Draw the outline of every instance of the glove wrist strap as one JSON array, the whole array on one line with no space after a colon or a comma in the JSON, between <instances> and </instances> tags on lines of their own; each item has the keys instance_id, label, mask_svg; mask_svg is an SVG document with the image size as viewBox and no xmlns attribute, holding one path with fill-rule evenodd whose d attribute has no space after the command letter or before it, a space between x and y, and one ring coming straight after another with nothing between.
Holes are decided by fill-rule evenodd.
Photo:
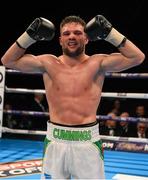
<instances>
[{"instance_id":1,"label":"glove wrist strap","mask_svg":"<svg viewBox=\"0 0 148 180\"><path fill-rule=\"evenodd\" d=\"M27 34L29 33L25 32L17 39L16 44L17 42L18 46L24 49L26 49L31 45L37 41L33 39Z\"/></svg>"},{"instance_id":2,"label":"glove wrist strap","mask_svg":"<svg viewBox=\"0 0 148 180\"><path fill-rule=\"evenodd\" d=\"M112 28L111 33L110 31L109 35L104 39L114 45L115 47L119 47L121 43L122 43L125 38L125 36L118 32L116 29Z\"/></svg>"}]
</instances>

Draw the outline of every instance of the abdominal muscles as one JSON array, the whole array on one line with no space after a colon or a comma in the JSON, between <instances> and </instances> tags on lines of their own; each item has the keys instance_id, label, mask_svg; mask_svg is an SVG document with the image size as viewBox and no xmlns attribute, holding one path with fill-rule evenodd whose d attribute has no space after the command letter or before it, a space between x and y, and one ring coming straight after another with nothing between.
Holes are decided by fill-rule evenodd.
<instances>
[{"instance_id":1,"label":"abdominal muscles","mask_svg":"<svg viewBox=\"0 0 148 180\"><path fill-rule=\"evenodd\" d=\"M97 87L82 88L82 86L78 87L79 86L71 88L64 89L60 89L60 87L57 88L53 88L53 92L52 89L47 95L48 104L49 104L50 119L57 122L57 123L68 124L82 124L89 123L95 121L97 108L99 104L100 100L100 92L98 88L96 92L95 88Z\"/></svg>"}]
</instances>

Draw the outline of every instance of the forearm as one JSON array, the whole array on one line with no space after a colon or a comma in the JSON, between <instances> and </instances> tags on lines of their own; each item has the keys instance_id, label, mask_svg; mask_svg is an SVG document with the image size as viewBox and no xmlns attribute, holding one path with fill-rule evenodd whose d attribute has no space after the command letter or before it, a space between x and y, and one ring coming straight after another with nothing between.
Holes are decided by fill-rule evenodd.
<instances>
[{"instance_id":1,"label":"forearm","mask_svg":"<svg viewBox=\"0 0 148 180\"><path fill-rule=\"evenodd\" d=\"M145 55L144 54L134 43L127 39L123 46L122 46L119 48L118 49L123 56L130 59L130 60L134 60L136 64L137 63L138 64L143 62L145 58Z\"/></svg>"},{"instance_id":2,"label":"forearm","mask_svg":"<svg viewBox=\"0 0 148 180\"><path fill-rule=\"evenodd\" d=\"M114 28L112 28L110 32L106 38L104 39L114 45L116 47L117 47L120 52L124 57L134 60L134 62L138 64L142 62L144 60L145 56L143 52L132 42L128 39L122 34Z\"/></svg>"},{"instance_id":3,"label":"forearm","mask_svg":"<svg viewBox=\"0 0 148 180\"><path fill-rule=\"evenodd\" d=\"M9 68L13 68L13 66L18 60L19 59L23 56L26 50L22 48L19 47L16 43L16 42L11 45L13 46L10 46L10 47L2 57L1 60L2 64Z\"/></svg>"}]
</instances>

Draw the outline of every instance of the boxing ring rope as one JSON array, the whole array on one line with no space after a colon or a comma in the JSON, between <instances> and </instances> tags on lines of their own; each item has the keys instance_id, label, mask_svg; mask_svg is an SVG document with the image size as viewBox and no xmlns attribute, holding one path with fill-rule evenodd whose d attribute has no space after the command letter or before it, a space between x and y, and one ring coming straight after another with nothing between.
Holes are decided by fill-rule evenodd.
<instances>
[{"instance_id":1,"label":"boxing ring rope","mask_svg":"<svg viewBox=\"0 0 148 180\"><path fill-rule=\"evenodd\" d=\"M144 138L127 137L123 137L111 136L100 135L100 138L104 141L120 142L133 143L141 143L147 146L148 146L148 139ZM21 134L38 135L44 136L46 135L46 131L32 130L13 129L12 129L5 127L3 127L2 130L3 133ZM113 118L110 116L106 115L98 115L95 117L99 120L104 120L111 119L117 121L136 122L140 121L141 122L148 122L148 118L144 118L126 117L119 117ZM11 114L19 115L36 116L49 116L49 113L47 112L30 111L12 110L4 110L4 113Z\"/></svg>"},{"instance_id":2,"label":"boxing ring rope","mask_svg":"<svg viewBox=\"0 0 148 180\"><path fill-rule=\"evenodd\" d=\"M108 78L123 78L134 79L138 79L136 78L140 79L143 79L148 78L148 73L107 73L104 75ZM6 69L6 73L11 74L23 74L34 75L34 73L30 73L23 72L16 70L10 69ZM42 73L35 73L37 75L42 75Z\"/></svg>"},{"instance_id":3,"label":"boxing ring rope","mask_svg":"<svg viewBox=\"0 0 148 180\"><path fill-rule=\"evenodd\" d=\"M102 92L101 97L105 97L106 98L110 97L115 98L124 98L141 99L148 99L148 94L146 93L135 93L113 92ZM142 78L140 79L148 78L148 73L106 73L106 77L109 78L126 78L131 79ZM45 94L45 90L37 89L33 89L17 88L8 88L6 85L5 88L5 92L8 93L38 93ZM16 70L10 69L6 69L6 73L11 74L23 74L34 75L34 73L30 73L23 72ZM37 75L41 75L41 73L35 73Z\"/></svg>"},{"instance_id":4,"label":"boxing ring rope","mask_svg":"<svg viewBox=\"0 0 148 180\"><path fill-rule=\"evenodd\" d=\"M148 118L144 118L128 117L120 117L112 118L112 116L106 115L97 115L96 118L98 120L107 120L109 119L117 121L132 122L136 123L137 122L143 122L147 123L148 122ZM36 116L43 116L48 117L49 115L49 113L47 112L31 111L19 110L5 110L4 108L3 113L8 114L21 115Z\"/></svg>"},{"instance_id":5,"label":"boxing ring rope","mask_svg":"<svg viewBox=\"0 0 148 180\"><path fill-rule=\"evenodd\" d=\"M148 152L148 139L144 138L126 137L110 136L100 135L100 139L102 140L103 144L103 148L108 150L123 151L127 151L131 152L131 151L135 152L139 152L146 153ZM30 130L15 129L11 129L6 127L3 127L3 133L19 134L28 135L32 135L36 136L37 135L44 136L45 138L46 134L46 131Z\"/></svg>"},{"instance_id":6,"label":"boxing ring rope","mask_svg":"<svg viewBox=\"0 0 148 180\"><path fill-rule=\"evenodd\" d=\"M104 75L108 78L123 78L134 79L138 79L136 78L140 79L143 79L148 78L148 73L107 73Z\"/></svg>"},{"instance_id":7,"label":"boxing ring rope","mask_svg":"<svg viewBox=\"0 0 148 180\"><path fill-rule=\"evenodd\" d=\"M130 137L126 137L110 136L100 135L100 138L104 140L120 141L129 142L145 143L148 143L148 139L146 138L142 138ZM3 127L3 133L8 133L23 134L37 135L41 135L45 136L46 135L46 131L36 130L27 130L17 129L13 129L5 127Z\"/></svg>"},{"instance_id":8,"label":"boxing ring rope","mask_svg":"<svg viewBox=\"0 0 148 180\"><path fill-rule=\"evenodd\" d=\"M101 95L101 97L107 97L122 98L127 98L142 99L148 99L148 94L146 93L126 93L122 92L124 93L114 92L115 93L107 92L103 92ZM26 93L24 94L31 93L36 93L45 94L45 90L39 89L34 89L18 88L8 88L6 85L5 87L5 92L8 93Z\"/></svg>"},{"instance_id":9,"label":"boxing ring rope","mask_svg":"<svg viewBox=\"0 0 148 180\"><path fill-rule=\"evenodd\" d=\"M5 92L8 93L18 93L31 94L29 93L35 94L33 93L45 94L45 90L39 89L34 89L20 88L8 88L6 85L5 88Z\"/></svg>"},{"instance_id":10,"label":"boxing ring rope","mask_svg":"<svg viewBox=\"0 0 148 180\"><path fill-rule=\"evenodd\" d=\"M111 143L112 148L115 144L117 149L123 150L122 149L130 150L133 148L139 150L139 149L143 151L144 152L148 152L148 139L144 138L126 137L108 136L100 135L100 138L104 141L105 145L103 146L110 146ZM106 98L110 97L117 98L125 98L144 99L148 99L148 94L146 93L138 93L110 92L102 92L101 97L105 97ZM106 77L109 78L120 78L137 79L135 78L141 79L148 78L148 73L106 73ZM5 133L23 134L38 135L46 135L46 131L31 130L17 129L11 129L6 127L2 127L2 132ZM5 87L4 89L5 93L21 93L28 94L32 93L32 94L36 93L45 94L45 90L41 89L37 89L17 88L10 88L6 86ZM97 115L96 117L99 121L99 119L104 120L110 119L114 120L119 121L133 122L135 123L139 121L142 122L148 122L148 118L143 118L129 117L125 118L121 117L117 117L114 119L110 116L102 115ZM3 113L8 114L22 115L31 116L49 116L49 112L43 112L15 110L5 110L4 108ZM41 73L27 73L14 70L10 69L6 69L6 73L19 74L37 75L41 75ZM117 145L119 141L121 144ZM136 144L131 144L131 143L135 143Z\"/></svg>"}]
</instances>

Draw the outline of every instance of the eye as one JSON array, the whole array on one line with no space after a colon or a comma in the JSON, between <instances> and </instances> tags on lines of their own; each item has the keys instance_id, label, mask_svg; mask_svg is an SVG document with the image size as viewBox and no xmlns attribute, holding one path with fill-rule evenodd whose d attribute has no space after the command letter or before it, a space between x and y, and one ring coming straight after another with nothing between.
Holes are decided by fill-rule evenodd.
<instances>
[{"instance_id":1,"label":"eye","mask_svg":"<svg viewBox=\"0 0 148 180\"><path fill-rule=\"evenodd\" d=\"M77 35L82 35L82 32L80 31L75 31L74 34Z\"/></svg>"},{"instance_id":2,"label":"eye","mask_svg":"<svg viewBox=\"0 0 148 180\"><path fill-rule=\"evenodd\" d=\"M70 35L70 32L66 31L62 33L63 36L67 36Z\"/></svg>"}]
</instances>

